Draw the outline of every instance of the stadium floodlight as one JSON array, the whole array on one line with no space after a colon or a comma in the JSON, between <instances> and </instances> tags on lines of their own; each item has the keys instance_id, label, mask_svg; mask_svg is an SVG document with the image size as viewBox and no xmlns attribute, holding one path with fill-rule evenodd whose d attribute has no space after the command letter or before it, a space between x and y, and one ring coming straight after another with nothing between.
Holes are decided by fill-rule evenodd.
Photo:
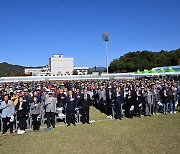
<instances>
[{"instance_id":1,"label":"stadium floodlight","mask_svg":"<svg viewBox=\"0 0 180 154\"><path fill-rule=\"evenodd\" d=\"M108 45L109 37L109 33L103 33L102 36L103 41L105 41L106 45L106 63L107 75L108 73Z\"/></svg>"}]
</instances>

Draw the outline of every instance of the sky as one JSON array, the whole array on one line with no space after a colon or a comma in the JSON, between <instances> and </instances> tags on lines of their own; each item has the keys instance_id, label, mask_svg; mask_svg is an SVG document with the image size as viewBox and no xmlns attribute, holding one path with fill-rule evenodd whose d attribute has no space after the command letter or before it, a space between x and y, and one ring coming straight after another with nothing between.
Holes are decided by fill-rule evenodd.
<instances>
[{"instance_id":1,"label":"sky","mask_svg":"<svg viewBox=\"0 0 180 154\"><path fill-rule=\"evenodd\" d=\"M90 67L106 65L106 52L105 43L102 39L102 32L108 32L110 37L108 43L109 59L109 63L113 60L129 52L146 50L153 51L167 50L168 51L180 48L180 14L179 10L180 6L180 0L0 0L0 62L6 62L26 66L41 66L49 64L49 58L54 54L64 54L64 57L74 57L74 66L86 66Z\"/></svg>"}]
</instances>

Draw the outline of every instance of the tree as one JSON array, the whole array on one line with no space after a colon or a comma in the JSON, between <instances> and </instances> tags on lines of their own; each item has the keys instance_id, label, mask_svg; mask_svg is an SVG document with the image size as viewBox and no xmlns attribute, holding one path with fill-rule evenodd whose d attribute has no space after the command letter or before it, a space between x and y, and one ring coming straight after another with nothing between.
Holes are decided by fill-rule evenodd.
<instances>
[{"instance_id":1,"label":"tree","mask_svg":"<svg viewBox=\"0 0 180 154\"><path fill-rule=\"evenodd\" d=\"M141 51L131 52L125 54L119 58L115 59L110 63L109 68L109 72L133 72L138 70L151 69L155 67L166 66L172 66L179 65L180 63L180 49L176 49L178 50L169 51L169 52L162 50L159 52L154 52L145 50L140 52Z\"/></svg>"}]
</instances>

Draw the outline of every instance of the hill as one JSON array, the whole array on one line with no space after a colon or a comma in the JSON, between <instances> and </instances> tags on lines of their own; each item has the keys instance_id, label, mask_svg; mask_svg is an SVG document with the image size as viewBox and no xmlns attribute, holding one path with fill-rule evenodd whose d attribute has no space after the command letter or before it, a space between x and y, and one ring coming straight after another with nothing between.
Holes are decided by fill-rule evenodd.
<instances>
[{"instance_id":1,"label":"hill","mask_svg":"<svg viewBox=\"0 0 180 154\"><path fill-rule=\"evenodd\" d=\"M17 65L8 64L7 62L2 62L4 63L0 63L0 77L13 76L22 76L26 75L24 73L24 69L27 68L39 68L42 66L38 67L28 67Z\"/></svg>"},{"instance_id":2,"label":"hill","mask_svg":"<svg viewBox=\"0 0 180 154\"><path fill-rule=\"evenodd\" d=\"M180 47L179 49L170 51L169 52L167 51L161 50L160 52L156 52L148 51L147 50L143 51L130 52L114 60L110 63L109 70L111 72L131 72L139 70L150 69L154 68L152 67L170 66L180 65Z\"/></svg>"},{"instance_id":3,"label":"hill","mask_svg":"<svg viewBox=\"0 0 180 154\"><path fill-rule=\"evenodd\" d=\"M24 74L24 68L26 68L22 66L9 64L5 62L1 63L0 64L0 76L15 76Z\"/></svg>"}]
</instances>

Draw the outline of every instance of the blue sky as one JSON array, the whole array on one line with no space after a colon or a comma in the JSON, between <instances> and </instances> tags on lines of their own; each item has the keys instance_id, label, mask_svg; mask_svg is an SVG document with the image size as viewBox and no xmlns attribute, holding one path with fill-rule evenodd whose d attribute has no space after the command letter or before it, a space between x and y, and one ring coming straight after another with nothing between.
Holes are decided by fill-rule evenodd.
<instances>
[{"instance_id":1,"label":"blue sky","mask_svg":"<svg viewBox=\"0 0 180 154\"><path fill-rule=\"evenodd\" d=\"M48 59L52 54L61 53L66 57L74 57L75 66L86 66L90 67L106 65L105 56L105 44L102 40L102 32L109 32L110 36L109 47L109 62L114 59L119 57L128 52L132 51L151 50L151 51L170 50L180 48L180 14L179 10L180 6L180 0L0 0L0 63L5 61L12 64L17 64L27 66L40 66L48 64Z\"/></svg>"}]
</instances>

